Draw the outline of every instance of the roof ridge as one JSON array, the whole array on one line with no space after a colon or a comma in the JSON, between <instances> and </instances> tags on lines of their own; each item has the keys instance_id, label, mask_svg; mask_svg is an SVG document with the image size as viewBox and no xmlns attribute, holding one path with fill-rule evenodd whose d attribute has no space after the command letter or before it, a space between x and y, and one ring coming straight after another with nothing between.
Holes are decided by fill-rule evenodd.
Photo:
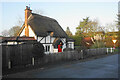
<instances>
[{"instance_id":1,"label":"roof ridge","mask_svg":"<svg viewBox=\"0 0 120 80\"><path fill-rule=\"evenodd\" d=\"M54 33L54 35L52 36L59 37L67 37L67 35L63 29L55 19L51 18L49 18L49 17L34 13L31 13L31 14L28 20L28 25L30 25L32 29L35 33L36 35L41 36L47 36L47 31L53 31Z\"/></svg>"},{"instance_id":2,"label":"roof ridge","mask_svg":"<svg viewBox=\"0 0 120 80\"><path fill-rule=\"evenodd\" d=\"M35 15L43 17L54 20L55 21L57 21L53 18L52 18L42 15L35 13L30 13L34 16Z\"/></svg>"}]
</instances>

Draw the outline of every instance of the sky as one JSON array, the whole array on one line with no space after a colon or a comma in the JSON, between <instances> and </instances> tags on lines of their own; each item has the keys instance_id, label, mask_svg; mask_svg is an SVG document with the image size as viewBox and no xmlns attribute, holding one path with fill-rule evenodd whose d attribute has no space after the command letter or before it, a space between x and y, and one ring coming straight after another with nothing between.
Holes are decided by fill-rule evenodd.
<instances>
[{"instance_id":1,"label":"sky","mask_svg":"<svg viewBox=\"0 0 120 80\"><path fill-rule=\"evenodd\" d=\"M0 33L4 30L9 29L14 26L17 25L19 17L21 17L24 22L24 11L27 5L28 7L30 3L30 7L33 11L35 10L39 10L43 12L43 14L41 15L56 19L63 29L66 30L67 27L69 27L72 33L75 34L76 30L76 26L77 28L80 22L83 18L90 17L91 20L95 20L94 19L98 20L99 24L102 26L103 26L110 23L115 23L113 22L117 21L118 5L118 1L116 0L110 0L105 2L102 0L101 2L94 0L90 1L84 0L86 1L80 1L74 0L67 1L65 2L61 0L62 1L54 1L56 0L49 1L45 0L37 1L25 1L27 2L22 1L18 2L14 1L9 1L5 0L7 1L1 1L0 4L0 12L1 10L0 17Z\"/></svg>"}]
</instances>

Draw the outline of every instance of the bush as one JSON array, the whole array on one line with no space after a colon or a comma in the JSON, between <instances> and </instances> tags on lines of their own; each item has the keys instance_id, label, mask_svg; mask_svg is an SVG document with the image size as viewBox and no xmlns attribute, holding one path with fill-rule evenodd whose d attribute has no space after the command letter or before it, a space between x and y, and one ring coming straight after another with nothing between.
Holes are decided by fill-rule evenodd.
<instances>
[{"instance_id":1,"label":"bush","mask_svg":"<svg viewBox=\"0 0 120 80\"><path fill-rule=\"evenodd\" d=\"M45 55L44 52L44 46L40 43L38 42L33 44L32 53L33 53L35 57L43 57Z\"/></svg>"},{"instance_id":2,"label":"bush","mask_svg":"<svg viewBox=\"0 0 120 80\"><path fill-rule=\"evenodd\" d=\"M78 45L75 49L76 51L81 52L81 50L85 50L87 48L84 46L79 46L78 48Z\"/></svg>"},{"instance_id":3,"label":"bush","mask_svg":"<svg viewBox=\"0 0 120 80\"><path fill-rule=\"evenodd\" d=\"M105 47L105 45L103 41L97 41L89 48L93 48L91 49L96 48L101 48Z\"/></svg>"},{"instance_id":4,"label":"bush","mask_svg":"<svg viewBox=\"0 0 120 80\"><path fill-rule=\"evenodd\" d=\"M76 46L80 46L82 38L83 37L79 36L74 35L74 36L69 37L75 40L75 44Z\"/></svg>"}]
</instances>

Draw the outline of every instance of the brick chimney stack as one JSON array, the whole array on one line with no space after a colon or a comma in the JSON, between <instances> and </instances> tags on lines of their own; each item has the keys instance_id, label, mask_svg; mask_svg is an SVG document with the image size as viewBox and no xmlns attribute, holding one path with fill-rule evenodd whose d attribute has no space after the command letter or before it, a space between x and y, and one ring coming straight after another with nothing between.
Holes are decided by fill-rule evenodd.
<instances>
[{"instance_id":1,"label":"brick chimney stack","mask_svg":"<svg viewBox=\"0 0 120 80\"><path fill-rule=\"evenodd\" d=\"M30 11L30 7L26 6L25 13L25 36L29 37L29 32L28 23L27 20L28 22L28 17L29 17L32 11L31 9Z\"/></svg>"}]
</instances>

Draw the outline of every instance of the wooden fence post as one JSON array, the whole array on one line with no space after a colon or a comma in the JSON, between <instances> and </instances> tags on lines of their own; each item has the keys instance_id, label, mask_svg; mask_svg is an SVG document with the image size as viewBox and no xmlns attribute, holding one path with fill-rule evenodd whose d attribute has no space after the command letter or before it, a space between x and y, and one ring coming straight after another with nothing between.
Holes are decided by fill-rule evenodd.
<instances>
[{"instance_id":1,"label":"wooden fence post","mask_svg":"<svg viewBox=\"0 0 120 80\"><path fill-rule=\"evenodd\" d=\"M107 47L107 55L108 53L109 47L108 49Z\"/></svg>"},{"instance_id":2,"label":"wooden fence post","mask_svg":"<svg viewBox=\"0 0 120 80\"><path fill-rule=\"evenodd\" d=\"M82 49L81 51L81 58L83 59L84 58L83 54L84 54Z\"/></svg>"},{"instance_id":3,"label":"wooden fence post","mask_svg":"<svg viewBox=\"0 0 120 80\"><path fill-rule=\"evenodd\" d=\"M32 57L32 64L34 67L34 57Z\"/></svg>"},{"instance_id":4,"label":"wooden fence post","mask_svg":"<svg viewBox=\"0 0 120 80\"><path fill-rule=\"evenodd\" d=\"M11 61L9 59L8 64L8 69L11 69Z\"/></svg>"},{"instance_id":5,"label":"wooden fence post","mask_svg":"<svg viewBox=\"0 0 120 80\"><path fill-rule=\"evenodd\" d=\"M111 49L111 54L113 51L112 50L112 46Z\"/></svg>"}]
</instances>

